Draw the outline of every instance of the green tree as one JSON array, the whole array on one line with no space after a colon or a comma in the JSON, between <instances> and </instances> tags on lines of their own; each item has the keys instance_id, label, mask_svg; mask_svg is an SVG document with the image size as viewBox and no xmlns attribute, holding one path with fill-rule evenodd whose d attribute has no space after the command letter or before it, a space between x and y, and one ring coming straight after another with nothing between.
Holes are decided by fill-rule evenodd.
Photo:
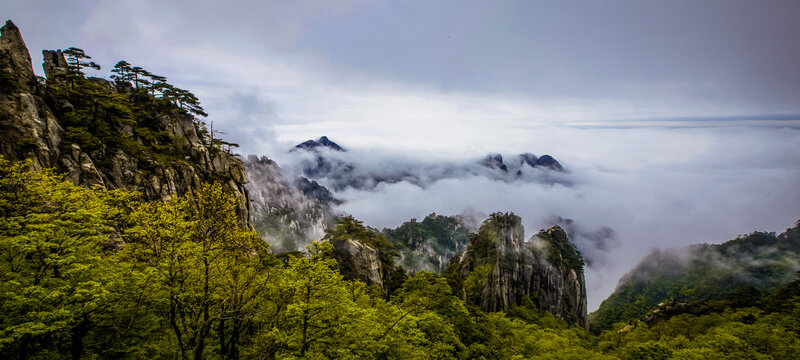
<instances>
[{"instance_id":1,"label":"green tree","mask_svg":"<svg viewBox=\"0 0 800 360\"><path fill-rule=\"evenodd\" d=\"M256 274L246 267L257 254L258 245L252 232L241 227L236 212L236 198L224 193L221 184L205 185L186 197L174 197L167 201L145 204L131 215L136 226L128 230L126 238L130 244L131 257L138 259L155 271L154 275L167 304L167 319L180 355L184 359L202 359L208 355L208 343L215 325L226 357L237 358L241 324L248 319L253 292L258 290ZM229 323L231 331L227 334Z\"/></svg>"},{"instance_id":2,"label":"green tree","mask_svg":"<svg viewBox=\"0 0 800 360\"><path fill-rule=\"evenodd\" d=\"M111 71L113 73L111 77L115 82L119 86L125 84L130 84L133 78L132 68L131 64L124 60L120 60L114 67Z\"/></svg>"},{"instance_id":3,"label":"green tree","mask_svg":"<svg viewBox=\"0 0 800 360\"><path fill-rule=\"evenodd\" d=\"M76 186L49 170L31 171L29 161L12 164L0 157L0 250L0 310L3 314L0 325L0 358L25 358L37 353L48 354L69 353L73 359L81 358L84 351L84 340L93 326L97 315L107 310L112 287L121 280L114 270L114 258L104 255L102 248L113 248L117 232L115 227L119 212L113 205L133 201L132 194L116 191L92 190Z\"/></svg>"},{"instance_id":4,"label":"green tree","mask_svg":"<svg viewBox=\"0 0 800 360\"><path fill-rule=\"evenodd\" d=\"M97 70L101 70L101 66L91 61L85 61L93 59L91 57L85 54L84 50L75 47L71 47L63 51L63 53L65 56L71 73L82 76L85 74L80 70L87 67Z\"/></svg>"}]
</instances>

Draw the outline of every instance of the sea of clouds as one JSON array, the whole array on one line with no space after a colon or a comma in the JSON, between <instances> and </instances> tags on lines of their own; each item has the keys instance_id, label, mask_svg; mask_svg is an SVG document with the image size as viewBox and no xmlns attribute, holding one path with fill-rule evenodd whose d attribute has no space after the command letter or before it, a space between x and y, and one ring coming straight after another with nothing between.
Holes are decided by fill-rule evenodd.
<instances>
[{"instance_id":1,"label":"sea of clouds","mask_svg":"<svg viewBox=\"0 0 800 360\"><path fill-rule=\"evenodd\" d=\"M670 248L696 243L718 243L752 231L781 231L800 219L800 130L788 128L732 127L720 128L642 128L620 129L603 128L581 129L563 127L529 133L529 140L495 144L506 159L514 159L515 154L527 151L542 155L536 148L544 148L564 166L566 173L557 173L542 169L530 169L530 179L555 179L559 181L512 181L475 170L442 173L443 169L460 169L480 161L482 156L466 148L462 153L430 150L394 151L384 149L349 147L346 138L330 137L350 151L334 155L364 173L375 174L409 173L413 179L425 178L425 182L409 181L383 182L360 188L346 187L333 193L344 202L337 208L376 228L395 227L412 218L420 219L430 213L453 215L468 212L480 218L497 211L512 211L522 217L527 238L544 228L554 225L562 225L587 259L586 272L590 311L613 291L619 278L654 248ZM302 156L280 153L275 156L285 169L297 169Z\"/></svg>"}]
</instances>

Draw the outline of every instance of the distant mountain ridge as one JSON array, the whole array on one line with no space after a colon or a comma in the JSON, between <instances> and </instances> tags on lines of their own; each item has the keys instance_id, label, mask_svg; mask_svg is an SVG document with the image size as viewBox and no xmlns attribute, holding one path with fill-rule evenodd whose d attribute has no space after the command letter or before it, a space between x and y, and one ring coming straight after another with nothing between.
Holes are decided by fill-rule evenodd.
<instances>
[{"instance_id":1,"label":"distant mountain ridge","mask_svg":"<svg viewBox=\"0 0 800 360\"><path fill-rule=\"evenodd\" d=\"M424 187L442 179L476 176L480 176L500 181L513 182L519 181L568 184L564 168L556 159L549 155L537 156L531 153L518 154L515 161L505 163L501 154L489 154L481 160L455 163L430 164L426 163L414 164L405 163L399 164L386 163L384 167L364 166L357 157L326 136L323 136L317 140L308 140L293 147L289 152L302 157L298 161L299 170L306 178L318 181L328 186L334 191L340 191L349 188L360 190L370 190L383 183L390 184L405 182Z\"/></svg>"},{"instance_id":2,"label":"distant mountain ridge","mask_svg":"<svg viewBox=\"0 0 800 360\"><path fill-rule=\"evenodd\" d=\"M600 331L610 328L615 322L624 322L640 318L665 301L685 302L689 303L726 298L729 294L747 287L763 293L768 293L793 281L800 266L800 220L795 226L778 235L774 233L756 232L716 245L700 244L677 249L654 250L620 280L615 292L602 302L598 310L589 315L593 331Z\"/></svg>"}]
</instances>

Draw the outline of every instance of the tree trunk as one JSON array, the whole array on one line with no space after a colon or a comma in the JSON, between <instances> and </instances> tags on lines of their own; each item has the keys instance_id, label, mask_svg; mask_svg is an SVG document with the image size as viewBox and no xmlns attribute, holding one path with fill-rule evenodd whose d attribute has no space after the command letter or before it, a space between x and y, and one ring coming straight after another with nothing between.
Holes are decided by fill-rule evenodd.
<instances>
[{"instance_id":1,"label":"tree trunk","mask_svg":"<svg viewBox=\"0 0 800 360\"><path fill-rule=\"evenodd\" d=\"M90 322L88 316L84 316L80 322L76 326L72 328L71 333L71 355L73 360L78 360L81 358L83 351L83 341L88 332L90 328Z\"/></svg>"},{"instance_id":2,"label":"tree trunk","mask_svg":"<svg viewBox=\"0 0 800 360\"><path fill-rule=\"evenodd\" d=\"M220 318L219 323L218 330L218 334L220 346L220 353L223 359L224 358L229 358L228 353L229 352L225 336L225 320Z\"/></svg>"}]
</instances>

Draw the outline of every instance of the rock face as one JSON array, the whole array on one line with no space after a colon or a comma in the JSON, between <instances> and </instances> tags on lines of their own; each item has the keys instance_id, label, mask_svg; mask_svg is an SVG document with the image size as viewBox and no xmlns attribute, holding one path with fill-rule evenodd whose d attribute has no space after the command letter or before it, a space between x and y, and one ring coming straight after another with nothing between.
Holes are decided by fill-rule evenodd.
<instances>
[{"instance_id":1,"label":"rock face","mask_svg":"<svg viewBox=\"0 0 800 360\"><path fill-rule=\"evenodd\" d=\"M656 308L649 313L643 318L643 322L650 326L654 325L659 322L666 320L674 316L687 312L691 309L691 306L687 303L671 300L665 302L659 303Z\"/></svg>"},{"instance_id":2,"label":"rock face","mask_svg":"<svg viewBox=\"0 0 800 360\"><path fill-rule=\"evenodd\" d=\"M275 253L287 252L301 250L313 240L319 240L325 235L324 231L334 225L337 216L330 205L339 203L326 188L303 177L298 177L293 183L287 179L288 175L271 159L249 155L244 163L250 182L246 185L252 202L252 223L257 232L272 246Z\"/></svg>"},{"instance_id":3,"label":"rock face","mask_svg":"<svg viewBox=\"0 0 800 360\"><path fill-rule=\"evenodd\" d=\"M199 187L203 182L220 181L239 201L239 216L244 223L249 222L250 202L244 185L247 181L242 161L230 153L206 144L199 133L201 129L192 116L174 107L151 112L153 117L146 126L149 133L158 135L155 139L144 137L138 129L144 128L138 115L134 116L131 123L108 123L107 134L136 145L133 152L115 144L103 142L91 149L82 148L80 144L68 140L70 134L68 122L83 121L72 100L87 101L79 91L64 97L55 95L55 85L69 86L66 81L55 77L66 72L66 61L60 51L44 51L44 69L54 89L39 83L33 71L29 53L16 26L9 20L0 31L0 130L0 155L13 161L31 158L34 168L54 168L68 174L68 178L77 184L135 191L146 201L164 199L174 195L181 195ZM104 98L113 97L130 110L138 106L132 94L118 94L115 85L104 79L91 78L84 80L103 93ZM162 147L174 149L169 158L158 152ZM86 127L84 131L91 135L95 129ZM145 151L141 151L149 141L150 147Z\"/></svg>"},{"instance_id":4,"label":"rock face","mask_svg":"<svg viewBox=\"0 0 800 360\"><path fill-rule=\"evenodd\" d=\"M340 241L333 242L334 247L334 251L333 255L339 263L341 273L346 275L347 278L361 280L370 285L375 285L383 290L385 288L383 280L384 277L382 273L380 260L378 251L370 246L361 242L351 239Z\"/></svg>"},{"instance_id":5,"label":"rock face","mask_svg":"<svg viewBox=\"0 0 800 360\"><path fill-rule=\"evenodd\" d=\"M68 70L68 64L61 50L43 50L43 68L45 72L45 76L51 79L59 75L63 75L67 74Z\"/></svg>"},{"instance_id":6,"label":"rock face","mask_svg":"<svg viewBox=\"0 0 800 360\"><path fill-rule=\"evenodd\" d=\"M462 294L465 300L475 303L485 311L506 311L515 305L519 305L524 297L529 297L540 309L548 311L570 323L586 327L586 293L580 253L569 243L563 230L556 226L540 231L527 242L523 242L524 231L519 217L513 214L494 213L483 224L477 234L473 235L466 251L451 266L464 282Z\"/></svg>"}]
</instances>

